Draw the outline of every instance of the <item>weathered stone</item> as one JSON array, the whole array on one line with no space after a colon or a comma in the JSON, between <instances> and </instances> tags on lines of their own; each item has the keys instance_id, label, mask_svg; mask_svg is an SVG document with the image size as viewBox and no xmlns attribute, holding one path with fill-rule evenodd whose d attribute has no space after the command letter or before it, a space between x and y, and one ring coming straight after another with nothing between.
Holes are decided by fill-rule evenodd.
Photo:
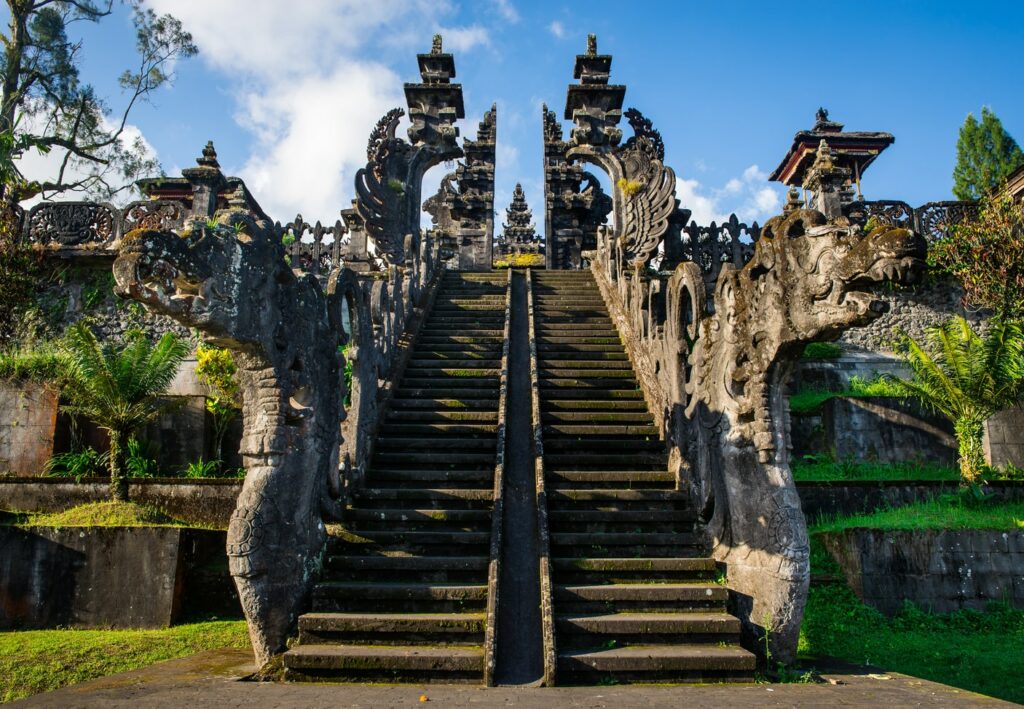
<instances>
[{"instance_id":1,"label":"weathered stone","mask_svg":"<svg viewBox=\"0 0 1024 709\"><path fill-rule=\"evenodd\" d=\"M54 437L57 415L57 392L53 387L30 381L0 381L0 411L3 415L0 425L0 471L23 475L42 475L47 460L53 455Z\"/></svg>"}]
</instances>

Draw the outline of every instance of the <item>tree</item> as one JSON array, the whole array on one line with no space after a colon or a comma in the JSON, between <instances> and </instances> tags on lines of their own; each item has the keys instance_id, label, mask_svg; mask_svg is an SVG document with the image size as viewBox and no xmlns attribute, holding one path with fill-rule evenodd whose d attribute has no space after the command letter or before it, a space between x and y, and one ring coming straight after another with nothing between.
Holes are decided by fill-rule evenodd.
<instances>
[{"instance_id":1,"label":"tree","mask_svg":"<svg viewBox=\"0 0 1024 709\"><path fill-rule=\"evenodd\" d=\"M174 405L160 399L170 385L189 349L186 343L171 333L167 333L154 345L141 333L134 334L124 346L102 345L87 326L80 322L69 329L62 351L66 359L63 390L70 403L63 408L70 413L87 418L108 432L110 441L111 496L116 501L128 501L127 479L124 472L123 452L129 438L135 430L153 420Z\"/></svg>"},{"instance_id":2,"label":"tree","mask_svg":"<svg viewBox=\"0 0 1024 709\"><path fill-rule=\"evenodd\" d=\"M996 318L1004 320L1024 318L1024 206L1003 192L983 196L978 214L952 227L946 237L933 244L929 255L934 264L957 279L964 289L965 304L992 310Z\"/></svg>"},{"instance_id":3,"label":"tree","mask_svg":"<svg viewBox=\"0 0 1024 709\"><path fill-rule=\"evenodd\" d=\"M158 16L141 5L142 0L125 0L133 12L139 62L118 78L127 100L121 111L113 114L91 86L80 81L78 62L82 43L69 37L68 29L77 22L97 22L113 12L113 0L7 0L10 17L8 32L0 35L4 50L0 58L0 80L3 89L0 104L0 172L3 206L40 195L47 196L68 191L85 192L100 198L109 198L133 183L139 177L154 173L159 166L149 157L141 136L129 141L126 131L128 117L134 107L172 79L170 69L176 60L194 55L197 51L190 34L184 31L180 21L169 15ZM41 182L28 182L18 168L18 160L28 149L63 155L57 174Z\"/></svg>"},{"instance_id":4,"label":"tree","mask_svg":"<svg viewBox=\"0 0 1024 709\"><path fill-rule=\"evenodd\" d=\"M947 417L953 424L958 446L960 474L963 483L972 484L978 481L984 470L983 434L985 421L999 411L1021 403L1024 398L1024 328L1017 322L993 320L983 337L978 335L963 317L955 317L945 323L928 329L924 346L907 336L905 357L912 371L912 377L908 379L889 377L900 394L918 399L926 408Z\"/></svg>"},{"instance_id":5,"label":"tree","mask_svg":"<svg viewBox=\"0 0 1024 709\"><path fill-rule=\"evenodd\" d=\"M969 113L960 131L957 146L957 162L953 174L954 182L953 193L959 200L978 200L997 189L1014 170L1024 164L1024 153L1003 127L998 117L987 107L982 107L980 123Z\"/></svg>"},{"instance_id":6,"label":"tree","mask_svg":"<svg viewBox=\"0 0 1024 709\"><path fill-rule=\"evenodd\" d=\"M197 358L196 373L198 380L214 394L206 399L206 410L212 415L214 428L214 449L218 466L223 467L223 441L229 425L235 418L239 410L237 402L240 388L236 377L237 369L230 350L200 344L196 352Z\"/></svg>"}]
</instances>

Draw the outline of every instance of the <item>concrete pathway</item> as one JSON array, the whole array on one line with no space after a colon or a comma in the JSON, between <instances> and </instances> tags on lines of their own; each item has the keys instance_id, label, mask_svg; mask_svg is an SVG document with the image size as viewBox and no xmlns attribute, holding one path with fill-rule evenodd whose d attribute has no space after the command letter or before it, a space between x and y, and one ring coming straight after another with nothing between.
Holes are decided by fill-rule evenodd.
<instances>
[{"instance_id":1,"label":"concrete pathway","mask_svg":"<svg viewBox=\"0 0 1024 709\"><path fill-rule=\"evenodd\" d=\"M445 685L405 686L324 684L314 685L238 681L252 671L250 652L224 649L205 653L83 683L14 703L12 707L117 707L155 709L167 707L306 707L383 709L387 707L491 707L510 706L540 709L559 707L613 707L617 709L656 707L714 708L775 706L796 707L958 707L991 707L1015 705L939 684L893 673L872 676L854 671L829 672L823 684L586 687L553 689L512 687L487 688Z\"/></svg>"}]
</instances>

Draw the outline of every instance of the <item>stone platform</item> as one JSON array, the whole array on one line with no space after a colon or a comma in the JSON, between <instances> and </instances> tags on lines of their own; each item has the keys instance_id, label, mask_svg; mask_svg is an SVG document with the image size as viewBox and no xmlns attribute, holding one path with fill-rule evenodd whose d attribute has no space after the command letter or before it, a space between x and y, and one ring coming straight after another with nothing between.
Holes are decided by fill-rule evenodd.
<instances>
[{"instance_id":1,"label":"stone platform","mask_svg":"<svg viewBox=\"0 0 1024 709\"><path fill-rule=\"evenodd\" d=\"M839 668L824 672L822 683L809 685L793 684L765 684L673 686L632 686L543 688L506 687L486 688L461 685L391 685L262 683L241 681L253 668L249 651L221 649L68 687L11 704L15 707L144 707L151 708L191 706L216 707L349 707L478 706L483 707L506 706L546 709L553 707L724 707L737 706L842 707L917 706L998 707L1012 704L948 686L895 673L882 674L863 669Z\"/></svg>"}]
</instances>

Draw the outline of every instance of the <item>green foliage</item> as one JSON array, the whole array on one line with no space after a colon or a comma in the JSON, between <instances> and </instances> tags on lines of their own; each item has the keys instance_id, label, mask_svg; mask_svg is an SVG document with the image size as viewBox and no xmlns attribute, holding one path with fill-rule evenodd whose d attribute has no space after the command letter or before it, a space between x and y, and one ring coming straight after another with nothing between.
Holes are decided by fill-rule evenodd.
<instances>
[{"instance_id":1,"label":"green foliage","mask_svg":"<svg viewBox=\"0 0 1024 709\"><path fill-rule=\"evenodd\" d=\"M292 231L288 231L282 234L281 242L285 247L290 246L295 243L297 239L296 235Z\"/></svg>"},{"instance_id":2,"label":"green foliage","mask_svg":"<svg viewBox=\"0 0 1024 709\"><path fill-rule=\"evenodd\" d=\"M0 352L0 379L15 380L31 380L43 382L60 383L66 367L66 360L62 352L51 345L45 345L40 347L15 349L5 352Z\"/></svg>"},{"instance_id":3,"label":"green foliage","mask_svg":"<svg viewBox=\"0 0 1024 709\"><path fill-rule=\"evenodd\" d=\"M33 252L30 246L21 242L17 229L18 223L11 210L5 209L0 204L0 305L0 347L8 346L16 339L25 314L34 304L36 290L41 271L41 255Z\"/></svg>"},{"instance_id":4,"label":"green foliage","mask_svg":"<svg viewBox=\"0 0 1024 709\"><path fill-rule=\"evenodd\" d=\"M1024 330L1019 323L992 321L984 337L979 336L963 317L955 317L942 325L929 328L924 346L906 336L904 356L912 371L910 379L888 378L900 395L916 398L928 409L938 413L952 421L959 448L961 477L966 484L974 483L983 473L985 465L982 443L984 421L996 413L1019 403L1024 397Z\"/></svg>"},{"instance_id":5,"label":"green foliage","mask_svg":"<svg viewBox=\"0 0 1024 709\"><path fill-rule=\"evenodd\" d=\"M861 603L846 584L811 584L799 642L799 651L803 657L833 657L859 664L871 665L1020 703L1024 701L1024 687L1019 680L1019 670L1024 664L1024 611L1011 609L1006 604L991 604L985 612L966 610L947 615L926 613L909 604L895 617L890 619Z\"/></svg>"},{"instance_id":6,"label":"green foliage","mask_svg":"<svg viewBox=\"0 0 1024 709\"><path fill-rule=\"evenodd\" d=\"M395 178L390 178L387 182L388 187L398 195L403 195L405 192L405 185L403 181Z\"/></svg>"},{"instance_id":7,"label":"green foliage","mask_svg":"<svg viewBox=\"0 0 1024 709\"><path fill-rule=\"evenodd\" d=\"M111 457L110 462L112 494L119 500L127 500L127 485L124 478L121 448L135 430L168 410L172 405L158 398L167 390L188 350L187 344L169 332L154 345L141 335L134 336L123 347L103 346L86 326L80 323L69 329L64 345L68 363L64 392L70 402L64 410L92 421L109 432Z\"/></svg>"},{"instance_id":8,"label":"green foliage","mask_svg":"<svg viewBox=\"0 0 1024 709\"><path fill-rule=\"evenodd\" d=\"M115 282L112 271L104 269L90 275L82 285L82 308L87 311L92 310L103 303L114 295L113 289Z\"/></svg>"},{"instance_id":9,"label":"green foliage","mask_svg":"<svg viewBox=\"0 0 1024 709\"><path fill-rule=\"evenodd\" d=\"M340 354L345 358L345 363L343 373L345 388L345 394L343 403L346 408L351 405L354 367L354 362L348 357L353 344L349 343L339 348Z\"/></svg>"},{"instance_id":10,"label":"green foliage","mask_svg":"<svg viewBox=\"0 0 1024 709\"><path fill-rule=\"evenodd\" d=\"M42 194L46 196L69 190L88 192L104 199L132 186L137 178L157 173L158 167L141 137L130 139L125 131L130 110L171 79L168 69L176 60L194 55L197 49L179 21L169 15L159 16L136 0L128 3L132 9L139 60L134 70L125 71L117 80L124 91L124 109L112 115L93 87L80 81L78 64L82 43L79 37L68 36L73 23L97 22L111 13L112 3L97 4L89 0L55 3L41 0L7 1L9 28L2 36L5 50L0 58L0 76L5 90L0 107L0 171L3 177L3 202L9 204ZM17 163L27 150L58 153L60 168L44 182L28 182L21 173ZM33 126L46 126L40 131L33 131ZM23 115L33 120L16 120Z\"/></svg>"},{"instance_id":11,"label":"green foliage","mask_svg":"<svg viewBox=\"0 0 1024 709\"><path fill-rule=\"evenodd\" d=\"M829 342L813 342L806 345L800 358L807 360L821 360L836 359L842 356L842 349L839 345Z\"/></svg>"},{"instance_id":12,"label":"green foliage","mask_svg":"<svg viewBox=\"0 0 1024 709\"><path fill-rule=\"evenodd\" d=\"M152 478L158 476L159 470L157 459L158 451L156 446L150 442L132 437L127 440L126 446L125 469L129 478Z\"/></svg>"},{"instance_id":13,"label":"green foliage","mask_svg":"<svg viewBox=\"0 0 1024 709\"><path fill-rule=\"evenodd\" d=\"M54 456L48 460L44 468L44 475L59 477L71 477L78 481L86 477L99 477L109 472L109 452L100 453L93 448L87 447L81 450L63 453Z\"/></svg>"},{"instance_id":14,"label":"green foliage","mask_svg":"<svg viewBox=\"0 0 1024 709\"><path fill-rule=\"evenodd\" d=\"M936 480L955 481L959 479L959 473L956 468L930 463L892 463L888 464L871 462L837 461L829 460L827 456L805 456L803 460L792 464L792 471L795 480L808 482L839 481L887 481Z\"/></svg>"},{"instance_id":15,"label":"green foliage","mask_svg":"<svg viewBox=\"0 0 1024 709\"><path fill-rule=\"evenodd\" d=\"M836 532L854 528L865 528L889 530L980 529L1007 531L1024 529L1024 502L1018 501L995 504L968 488L961 493L942 495L935 498L896 508L880 510L871 513L841 517L825 517L810 527L810 533Z\"/></svg>"},{"instance_id":16,"label":"green foliage","mask_svg":"<svg viewBox=\"0 0 1024 709\"><path fill-rule=\"evenodd\" d=\"M902 397L907 396L899 388L883 377L876 377L868 381L855 375L850 378L848 387L844 390L836 391L817 389L802 389L792 394L789 399L791 413L805 413L814 411L831 398L840 397L856 398L879 397Z\"/></svg>"},{"instance_id":17,"label":"green foliage","mask_svg":"<svg viewBox=\"0 0 1024 709\"><path fill-rule=\"evenodd\" d=\"M960 200L978 200L997 189L1012 172L1024 163L1024 154L1016 142L1004 129L998 117L987 107L982 107L981 122L977 121L972 114L968 115L960 130L957 145L957 161L953 174L954 184L953 193Z\"/></svg>"},{"instance_id":18,"label":"green foliage","mask_svg":"<svg viewBox=\"0 0 1024 709\"><path fill-rule=\"evenodd\" d=\"M238 400L240 392L240 385L237 378L237 367L230 350L202 344L196 350L197 359L196 372L198 380L209 389L213 396L206 397L205 408L212 415L214 427L214 453L217 457L216 466L223 460L223 440L229 426L239 412Z\"/></svg>"},{"instance_id":19,"label":"green foliage","mask_svg":"<svg viewBox=\"0 0 1024 709\"><path fill-rule=\"evenodd\" d=\"M929 256L936 267L953 276L964 288L966 305L991 309L999 320L1024 319L1024 206L1004 193L984 197L978 215L952 227L948 235L931 246Z\"/></svg>"},{"instance_id":20,"label":"green foliage","mask_svg":"<svg viewBox=\"0 0 1024 709\"><path fill-rule=\"evenodd\" d=\"M6 702L104 676L144 667L159 661L188 656L202 651L229 647L243 649L250 648L245 621L209 621L156 630L64 630L20 631L0 633L0 702Z\"/></svg>"},{"instance_id":21,"label":"green foliage","mask_svg":"<svg viewBox=\"0 0 1024 709\"><path fill-rule=\"evenodd\" d=\"M213 478L217 476L221 463L219 460L214 460L204 461L201 457L199 460L189 463L182 472L185 478L196 479Z\"/></svg>"}]
</instances>

